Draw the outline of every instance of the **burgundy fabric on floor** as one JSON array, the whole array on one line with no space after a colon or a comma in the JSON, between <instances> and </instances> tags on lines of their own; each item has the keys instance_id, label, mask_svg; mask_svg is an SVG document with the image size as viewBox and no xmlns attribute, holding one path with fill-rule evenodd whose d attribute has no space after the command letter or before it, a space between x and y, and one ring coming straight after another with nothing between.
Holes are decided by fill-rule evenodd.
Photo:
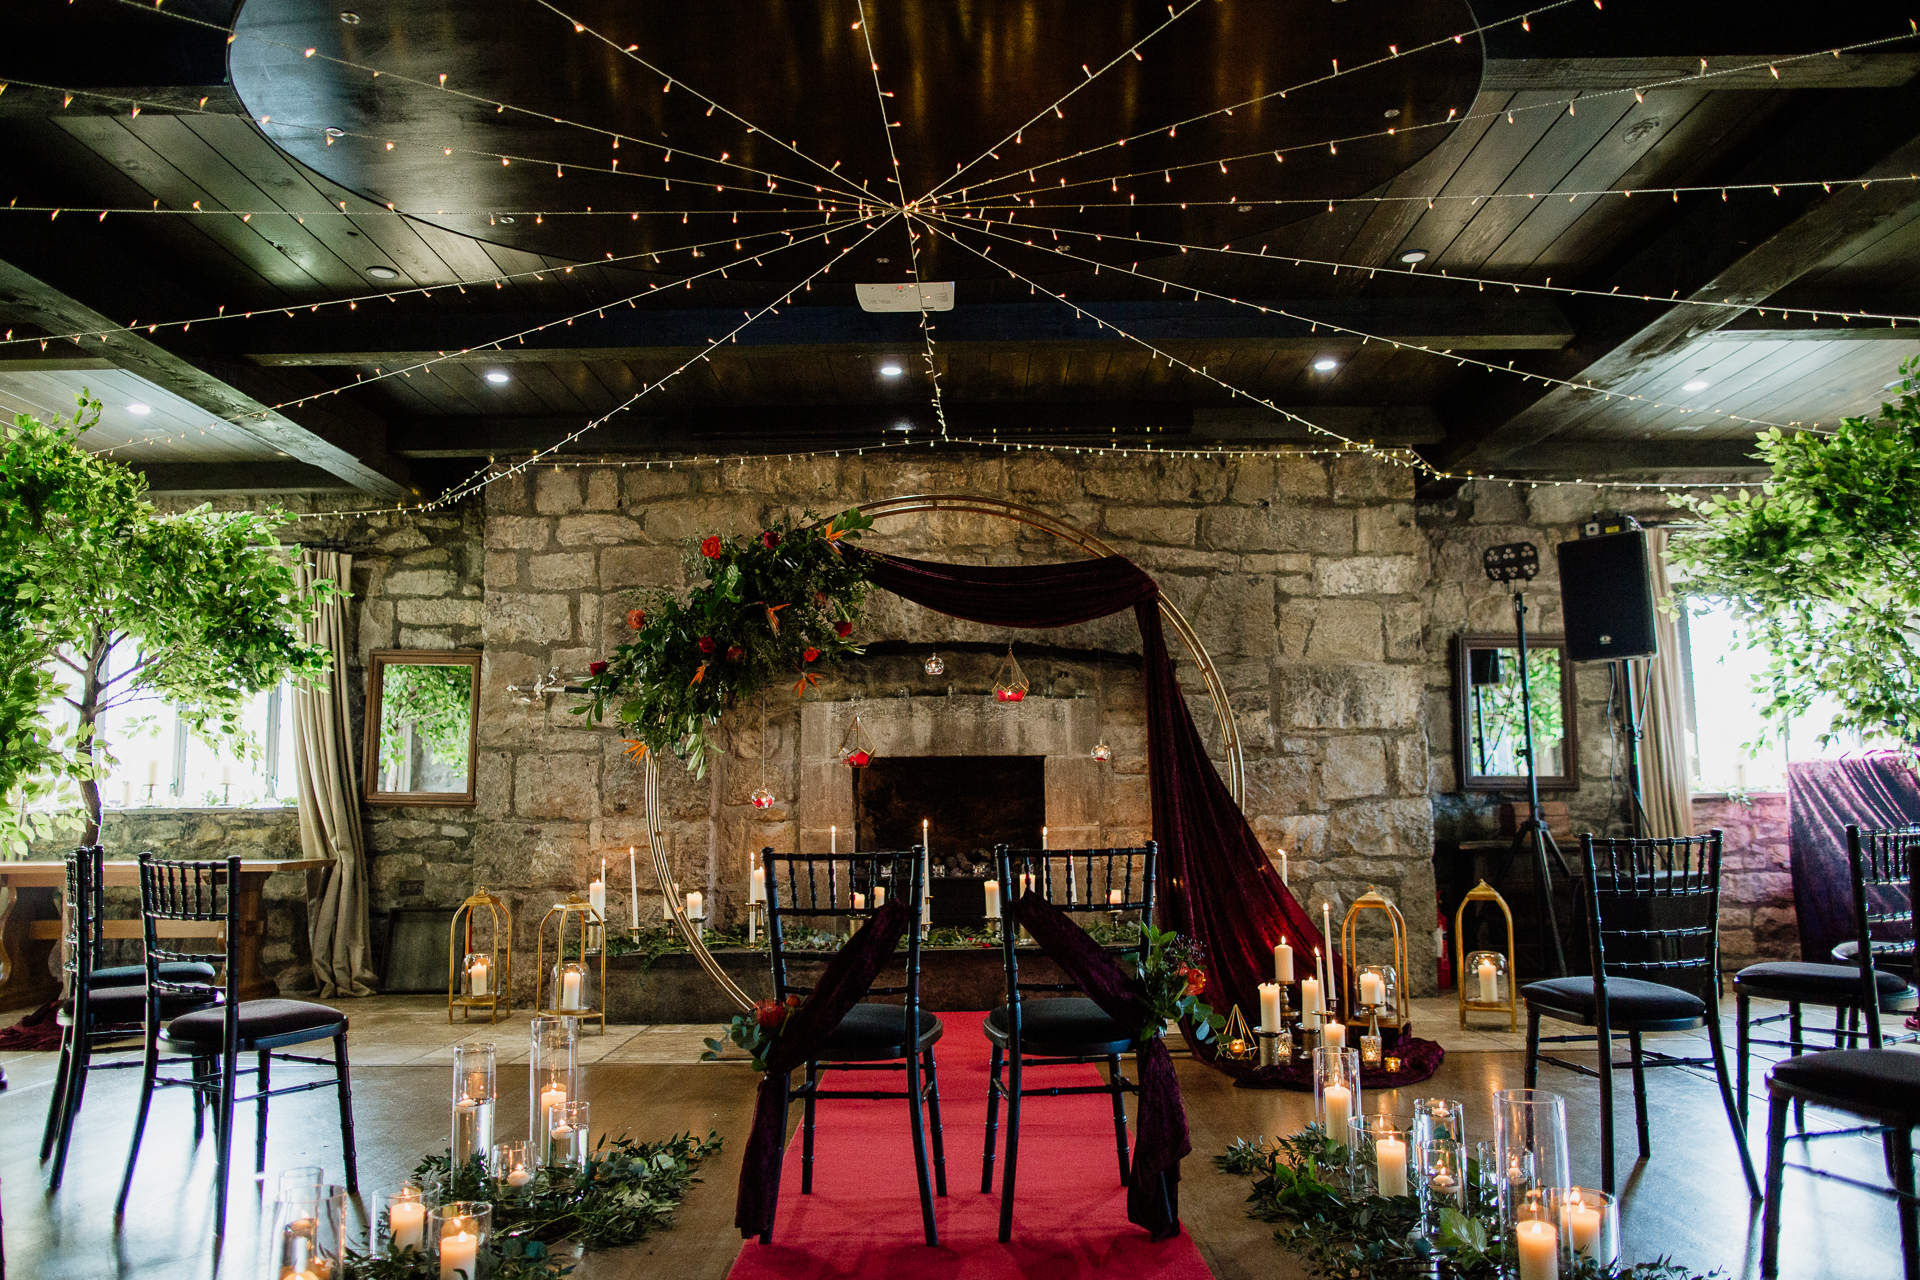
<instances>
[{"instance_id":1,"label":"burgundy fabric on floor","mask_svg":"<svg viewBox=\"0 0 1920 1280\"><path fill-rule=\"evenodd\" d=\"M760 1235L774 1218L780 1185L782 1121L786 1113L786 1088L791 1072L811 1059L853 1006L865 996L879 970L891 959L912 918L904 902L897 899L880 908L834 956L804 1003L790 1016L768 1059L769 1070L758 1087L754 1123L746 1146L737 1191L735 1224L747 1237Z\"/></svg>"},{"instance_id":2,"label":"burgundy fabric on floor","mask_svg":"<svg viewBox=\"0 0 1920 1280\"><path fill-rule=\"evenodd\" d=\"M0 1049L23 1051L50 1051L60 1048L62 1032L55 1015L58 1002L49 1002L11 1026L0 1029Z\"/></svg>"},{"instance_id":3,"label":"burgundy fabric on floor","mask_svg":"<svg viewBox=\"0 0 1920 1280\"><path fill-rule=\"evenodd\" d=\"M1146 1229L1154 1240L1169 1239L1179 1232L1180 1161L1192 1152L1179 1085L1164 1038L1156 1036L1140 1051L1137 1112L1128 1197L1128 1220ZM1064 912L1031 889L1007 906L1010 920L1026 929L1041 947L1101 1010L1125 1027L1144 1027L1154 1020L1152 1007L1113 957Z\"/></svg>"},{"instance_id":4,"label":"burgundy fabric on floor","mask_svg":"<svg viewBox=\"0 0 1920 1280\"><path fill-rule=\"evenodd\" d=\"M1126 1191L1119 1181L1109 1100L1101 1094L1025 1099L1013 1240L998 1244L998 1167L993 1194L979 1192L988 1060L982 1013L941 1013L946 1032L937 1048L950 1195L934 1200L941 1245L930 1249L923 1241L906 1102L901 1100L823 1102L820 1108L813 1195L800 1195L799 1132L783 1171L779 1209L771 1244L746 1241L728 1280L848 1280L853 1276L916 1280L1208 1280L1211 1274L1188 1234L1157 1244L1126 1218ZM1029 1067L1026 1078L1033 1085L1094 1083L1099 1079L1095 1067Z\"/></svg>"},{"instance_id":5,"label":"burgundy fabric on floor","mask_svg":"<svg viewBox=\"0 0 1920 1280\"><path fill-rule=\"evenodd\" d=\"M1830 964L1832 946L1856 936L1845 826L1852 823L1866 829L1888 829L1920 821L1920 785L1911 769L1894 753L1874 753L1842 759L1789 764L1788 772L1791 866L1802 961Z\"/></svg>"},{"instance_id":6,"label":"burgundy fabric on floor","mask_svg":"<svg viewBox=\"0 0 1920 1280\"><path fill-rule=\"evenodd\" d=\"M1362 1089L1396 1089L1425 1081L1437 1072L1445 1056L1445 1050L1435 1042L1409 1037L1402 1040L1393 1054L1401 1059L1401 1070L1390 1073L1378 1068L1362 1068ZM1281 1088L1310 1092L1313 1088L1313 1075L1311 1066L1289 1064L1258 1069L1236 1081L1236 1087L1253 1088Z\"/></svg>"},{"instance_id":7,"label":"burgundy fabric on floor","mask_svg":"<svg viewBox=\"0 0 1920 1280\"><path fill-rule=\"evenodd\" d=\"M1183 696L1165 640L1154 580L1131 561L1115 556L1073 563L1026 566L948 565L854 551L869 562L875 585L936 611L989 625L1033 628L1075 625L1132 607L1141 633L1148 718L1148 763L1155 839L1160 847L1159 923L1204 943L1210 966L1211 1000L1223 1013L1232 1003L1258 1014L1258 983L1272 980L1272 948L1284 934L1309 964L1314 946L1327 948L1314 921L1285 887L1211 760ZM1237 1077L1251 1074L1241 1063L1213 1063ZM1211 1046L1194 1045L1195 1056L1212 1061Z\"/></svg>"}]
</instances>

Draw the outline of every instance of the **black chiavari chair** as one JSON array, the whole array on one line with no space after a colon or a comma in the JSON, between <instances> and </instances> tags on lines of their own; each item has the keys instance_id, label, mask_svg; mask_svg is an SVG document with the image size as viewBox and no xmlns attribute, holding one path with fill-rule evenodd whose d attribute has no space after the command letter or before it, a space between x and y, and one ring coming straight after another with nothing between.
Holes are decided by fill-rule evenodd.
<instances>
[{"instance_id":1,"label":"black chiavari chair","mask_svg":"<svg viewBox=\"0 0 1920 1280\"><path fill-rule=\"evenodd\" d=\"M1017 1176L1021 1098L1106 1093L1111 1097L1120 1182L1126 1184L1130 1166L1124 1095L1139 1088L1121 1072L1121 1056L1132 1048L1137 1055L1136 1032L1107 1015L1072 982L1021 980L1018 930L1002 923L1002 949L1007 978L1007 1001L988 1015L983 1028L992 1046L981 1190L991 1192L1001 1099L1007 1103L1007 1131L1000 1204L999 1240L1010 1241ZM1086 928L1104 916L1117 925L1124 919L1153 921L1157 845L1151 841L1140 847L1049 851L995 847L995 868L1004 901L1016 901L1028 886ZM1107 1082L1078 1086L1029 1087L1023 1079L1026 1068L1106 1064ZM1137 939L1108 944L1108 951L1145 953L1144 932Z\"/></svg>"},{"instance_id":2,"label":"black chiavari chair","mask_svg":"<svg viewBox=\"0 0 1920 1280\"><path fill-rule=\"evenodd\" d=\"M853 1005L817 1056L806 1063L804 1084L788 1083L786 1100L804 1103L802 1194L811 1194L815 1154L816 1106L821 1099L908 1099L925 1238L930 1247L938 1243L929 1183L927 1121L931 1121L934 1182L941 1197L947 1194L943 1141L934 1047L944 1031L940 1020L921 1007L921 932L917 925L908 929L903 980L896 984L870 986L867 995L884 999ZM900 900L918 918L925 891L923 850L848 854L777 854L769 847L761 854L767 881L768 934L775 1000L811 993L811 985L796 981L788 952L818 946L818 935L834 935L844 924L849 934L890 900ZM823 1076L832 1071L905 1071L905 1090L822 1089ZM796 926L808 936L789 936Z\"/></svg>"},{"instance_id":3,"label":"black chiavari chair","mask_svg":"<svg viewBox=\"0 0 1920 1280\"><path fill-rule=\"evenodd\" d=\"M347 1047L348 1018L338 1010L317 1003L280 999L241 1001L238 996L239 886L241 860L237 855L220 861L170 861L143 854L139 859L147 977L143 1079L130 1151L115 1207L116 1218L123 1217L155 1088L187 1088L212 1108L217 1150L215 1235L224 1235L235 1106L250 1101L256 1108L256 1174L264 1174L269 1098L331 1087L337 1090L348 1192L358 1191ZM163 947L160 926L164 921L219 922L225 926L225 1004L178 1016L162 1026L162 1002L182 989L163 975L162 965L186 958ZM276 1061L333 1068L331 1078L273 1088L270 1067ZM162 1043L203 1063L187 1079L159 1075ZM283 1053L281 1049L322 1039L333 1040L332 1059ZM254 1093L237 1097L239 1076L254 1075ZM241 1069L237 1061L243 1052L255 1055L255 1066Z\"/></svg>"},{"instance_id":4,"label":"black chiavari chair","mask_svg":"<svg viewBox=\"0 0 1920 1280\"><path fill-rule=\"evenodd\" d=\"M1640 1159L1651 1156L1644 1080L1646 1067L1704 1065L1700 1059L1647 1051L1644 1034L1708 1029L1711 1061L1752 1196L1762 1195L1745 1142L1744 1126L1728 1072L1719 1019L1719 893L1723 834L1718 829L1699 837L1600 839L1588 832L1581 839L1591 974L1530 983L1521 990L1528 1007L1526 1086L1534 1088L1541 1061L1599 1079L1600 1086L1602 1190L1614 1191L1613 1074L1621 1066L1631 1069ZM1540 1053L1540 1044L1593 1043L1597 1052L1597 1068ZM1595 1028L1592 1035L1540 1037L1541 1017ZM1614 1062L1613 1041L1624 1036L1629 1042L1629 1061Z\"/></svg>"}]
</instances>

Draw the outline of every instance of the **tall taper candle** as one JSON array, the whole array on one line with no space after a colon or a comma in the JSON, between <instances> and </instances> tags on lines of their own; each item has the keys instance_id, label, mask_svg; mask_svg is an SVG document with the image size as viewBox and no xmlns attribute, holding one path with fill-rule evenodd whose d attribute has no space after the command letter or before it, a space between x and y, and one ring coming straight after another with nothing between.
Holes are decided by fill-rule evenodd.
<instances>
[{"instance_id":1,"label":"tall taper candle","mask_svg":"<svg viewBox=\"0 0 1920 1280\"><path fill-rule=\"evenodd\" d=\"M630 846L629 853L630 875L630 902L631 924L633 928L638 929L639 914L638 909L636 846Z\"/></svg>"}]
</instances>

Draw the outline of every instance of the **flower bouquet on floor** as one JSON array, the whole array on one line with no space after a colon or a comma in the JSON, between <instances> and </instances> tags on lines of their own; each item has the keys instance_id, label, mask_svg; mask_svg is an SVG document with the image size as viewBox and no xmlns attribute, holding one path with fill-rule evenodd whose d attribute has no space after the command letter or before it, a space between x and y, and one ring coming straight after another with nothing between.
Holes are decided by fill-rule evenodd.
<instances>
[{"instance_id":1,"label":"flower bouquet on floor","mask_svg":"<svg viewBox=\"0 0 1920 1280\"><path fill-rule=\"evenodd\" d=\"M1162 1036L1169 1021L1190 1020L1197 1040L1204 1042L1222 1029L1227 1021L1200 998L1208 983L1203 946L1194 939L1146 924L1142 926L1146 947L1144 952L1128 952L1122 963L1139 983L1152 1011L1150 1022L1136 1036L1142 1042Z\"/></svg>"},{"instance_id":2,"label":"flower bouquet on floor","mask_svg":"<svg viewBox=\"0 0 1920 1280\"><path fill-rule=\"evenodd\" d=\"M751 1011L737 1015L729 1022L724 1037L706 1039L707 1050L701 1055L701 1061L715 1061L730 1043L746 1051L751 1055L753 1071L764 1073L776 1041L794 1012L802 1006L804 1000L798 995L790 995L783 1001L770 999L757 1002Z\"/></svg>"}]
</instances>

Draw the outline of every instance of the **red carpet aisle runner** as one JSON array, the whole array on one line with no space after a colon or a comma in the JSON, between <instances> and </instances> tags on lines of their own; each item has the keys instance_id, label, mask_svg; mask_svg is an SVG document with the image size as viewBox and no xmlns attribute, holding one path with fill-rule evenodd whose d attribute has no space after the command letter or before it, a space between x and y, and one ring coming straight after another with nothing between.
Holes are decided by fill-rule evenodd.
<instances>
[{"instance_id":1,"label":"red carpet aisle runner","mask_svg":"<svg viewBox=\"0 0 1920 1280\"><path fill-rule=\"evenodd\" d=\"M941 1246L931 1250L924 1244L905 1101L828 1101L820 1103L813 1195L800 1195L801 1136L796 1128L784 1160L778 1217L771 1245L746 1241L729 1280L838 1280L848 1276L950 1280L1210 1280L1211 1274L1188 1234L1157 1245L1126 1219L1108 1097L1101 1095L1025 1099L1013 1242L998 1243L998 1160L994 1195L979 1192L989 1046L981 1030L984 1013L940 1013L946 1031L935 1051L940 1077L949 1195L934 1201ZM1098 1079L1095 1067L1030 1068L1028 1087L1090 1083ZM848 1073L827 1076L827 1088L898 1087L904 1076ZM1196 1157L1189 1157L1183 1170L1197 1177Z\"/></svg>"}]
</instances>

